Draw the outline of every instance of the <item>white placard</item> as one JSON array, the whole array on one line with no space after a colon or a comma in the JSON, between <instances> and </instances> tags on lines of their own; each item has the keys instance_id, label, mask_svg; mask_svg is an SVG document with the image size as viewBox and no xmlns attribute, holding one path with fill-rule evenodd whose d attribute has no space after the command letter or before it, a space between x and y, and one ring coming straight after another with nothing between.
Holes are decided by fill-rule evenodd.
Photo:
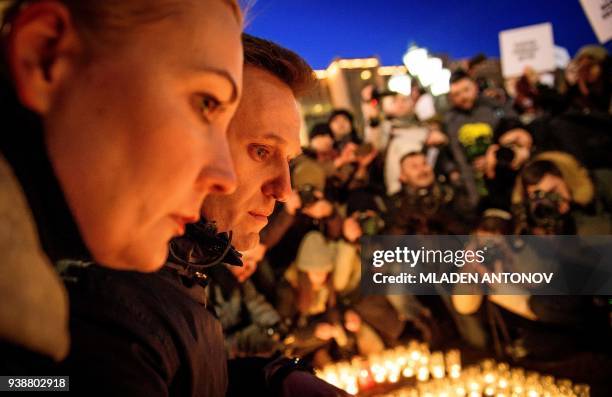
<instances>
[{"instance_id":1,"label":"white placard","mask_svg":"<svg viewBox=\"0 0 612 397\"><path fill-rule=\"evenodd\" d=\"M531 67L537 72L547 72L555 69L555 61L553 31L551 23L543 23L524 27L502 31L499 36L502 70L504 77L515 77L523 74L525 67Z\"/></svg>"},{"instance_id":2,"label":"white placard","mask_svg":"<svg viewBox=\"0 0 612 397\"><path fill-rule=\"evenodd\" d=\"M579 0L589 21L598 39L602 44L612 40L612 0Z\"/></svg>"}]
</instances>

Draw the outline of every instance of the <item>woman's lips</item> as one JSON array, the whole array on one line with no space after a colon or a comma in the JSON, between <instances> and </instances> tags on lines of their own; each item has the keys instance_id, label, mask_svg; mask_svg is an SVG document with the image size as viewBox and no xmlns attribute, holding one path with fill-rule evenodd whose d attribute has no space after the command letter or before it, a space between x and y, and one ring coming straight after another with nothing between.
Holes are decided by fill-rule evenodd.
<instances>
[{"instance_id":1,"label":"woman's lips","mask_svg":"<svg viewBox=\"0 0 612 397\"><path fill-rule=\"evenodd\" d=\"M249 210L249 215L251 215L255 220L265 223L269 222L268 221L268 216L263 214L250 211Z\"/></svg>"}]
</instances>

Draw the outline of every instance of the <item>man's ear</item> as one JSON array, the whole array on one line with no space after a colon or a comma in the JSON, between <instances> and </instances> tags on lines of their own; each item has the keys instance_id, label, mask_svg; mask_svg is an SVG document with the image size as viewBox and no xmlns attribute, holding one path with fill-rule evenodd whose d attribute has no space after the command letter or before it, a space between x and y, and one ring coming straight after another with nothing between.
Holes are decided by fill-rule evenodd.
<instances>
[{"instance_id":1,"label":"man's ear","mask_svg":"<svg viewBox=\"0 0 612 397\"><path fill-rule=\"evenodd\" d=\"M79 40L68 9L60 2L49 0L34 2L24 7L11 23L11 29L8 41L8 63L19 99L24 106L41 115L47 113L51 105L53 96L69 71L69 57L74 55L78 48Z\"/></svg>"}]
</instances>

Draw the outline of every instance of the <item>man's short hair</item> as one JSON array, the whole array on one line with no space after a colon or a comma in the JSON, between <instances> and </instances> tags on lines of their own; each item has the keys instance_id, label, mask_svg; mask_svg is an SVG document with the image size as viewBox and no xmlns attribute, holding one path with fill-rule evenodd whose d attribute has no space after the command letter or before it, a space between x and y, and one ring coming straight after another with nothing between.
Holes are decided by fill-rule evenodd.
<instances>
[{"instance_id":1,"label":"man's short hair","mask_svg":"<svg viewBox=\"0 0 612 397\"><path fill-rule=\"evenodd\" d=\"M244 64L258 68L268 72L275 76L289 87L297 98L302 96L314 88L317 81L313 70L305 60L294 52L267 40L243 33L242 40L244 55Z\"/></svg>"},{"instance_id":2,"label":"man's short hair","mask_svg":"<svg viewBox=\"0 0 612 397\"><path fill-rule=\"evenodd\" d=\"M551 161L547 160L536 160L526 165L521 172L523 185L525 192L527 187L535 185L539 183L545 175L549 174L563 179L563 175L557 165Z\"/></svg>"},{"instance_id":3,"label":"man's short hair","mask_svg":"<svg viewBox=\"0 0 612 397\"><path fill-rule=\"evenodd\" d=\"M453 84L459 81L467 78L468 79L472 80L470 76L467 72L462 69L459 69L452 73L452 74L450 78L450 84Z\"/></svg>"},{"instance_id":4,"label":"man's short hair","mask_svg":"<svg viewBox=\"0 0 612 397\"><path fill-rule=\"evenodd\" d=\"M411 151L405 154L401 157L399 162L400 166L402 166L405 160L411 157L418 156L425 156L426 158L426 153L422 150L420 151Z\"/></svg>"}]
</instances>

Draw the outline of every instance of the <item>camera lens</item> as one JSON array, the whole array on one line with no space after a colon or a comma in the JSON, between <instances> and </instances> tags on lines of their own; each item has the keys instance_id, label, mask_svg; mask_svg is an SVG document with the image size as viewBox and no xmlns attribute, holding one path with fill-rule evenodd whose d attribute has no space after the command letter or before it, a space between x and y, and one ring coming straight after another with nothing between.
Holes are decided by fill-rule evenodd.
<instances>
[{"instance_id":1,"label":"camera lens","mask_svg":"<svg viewBox=\"0 0 612 397\"><path fill-rule=\"evenodd\" d=\"M511 168L511 164L515 157L515 153L513 149L509 147L503 146L497 150L496 154L497 166L503 168L507 168L507 169Z\"/></svg>"}]
</instances>

